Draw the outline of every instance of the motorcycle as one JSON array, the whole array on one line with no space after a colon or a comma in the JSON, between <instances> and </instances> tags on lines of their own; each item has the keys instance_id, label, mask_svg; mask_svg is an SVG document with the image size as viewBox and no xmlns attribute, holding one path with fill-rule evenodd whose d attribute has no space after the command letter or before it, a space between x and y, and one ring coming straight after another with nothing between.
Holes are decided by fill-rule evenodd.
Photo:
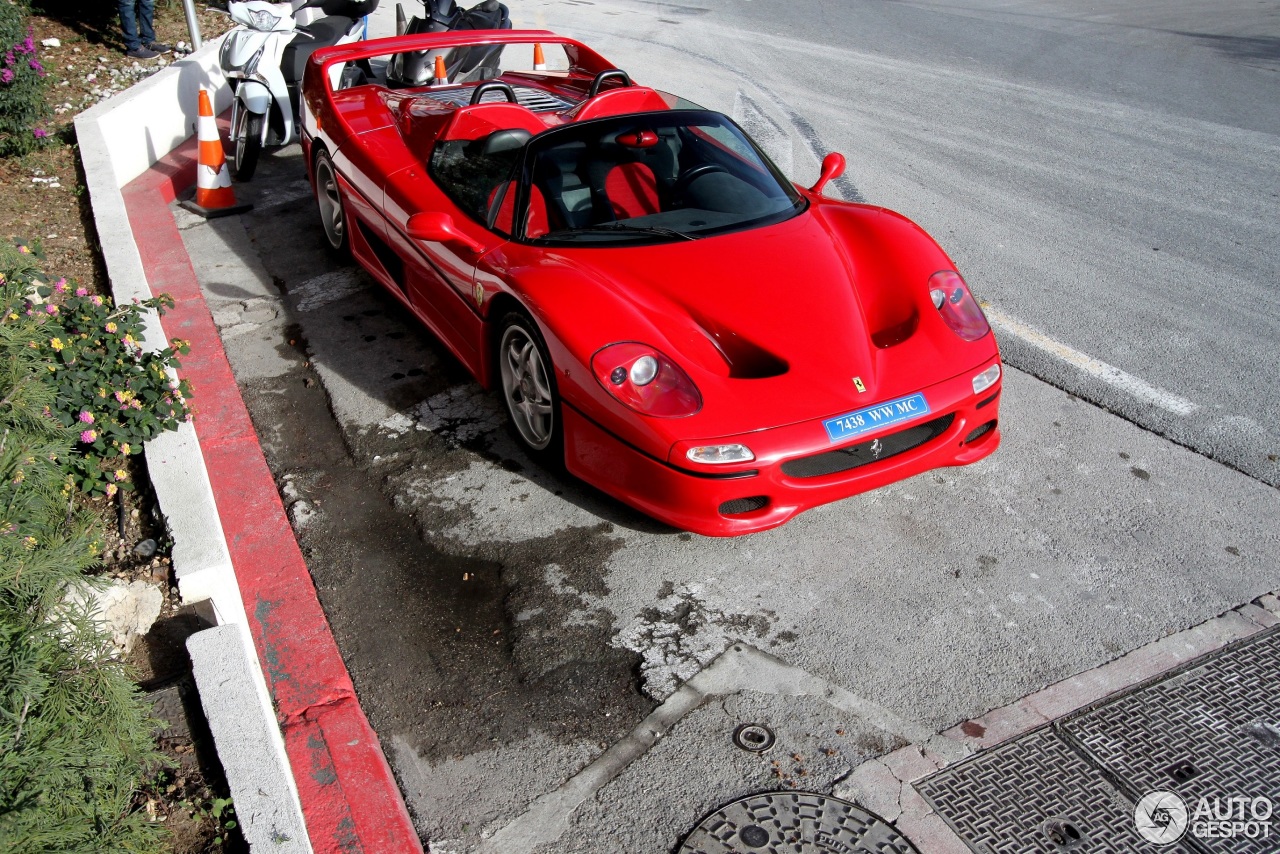
<instances>
[{"instance_id":1,"label":"motorcycle","mask_svg":"<svg viewBox=\"0 0 1280 854\"><path fill-rule=\"evenodd\" d=\"M244 181L251 179L263 148L289 145L299 138L299 87L306 60L319 48L364 39L366 27L364 17L376 10L379 0L286 0L280 3L263 0L230 0L227 11L239 26L228 33L220 49L219 62L234 94L231 123L232 153L229 167L234 178Z\"/></svg>"},{"instance_id":2,"label":"motorcycle","mask_svg":"<svg viewBox=\"0 0 1280 854\"><path fill-rule=\"evenodd\" d=\"M435 79L435 57L443 55L448 81L458 83L489 79L498 75L498 63L502 45L464 47L445 50L416 51L396 54L387 65L386 78L388 86L397 87L419 86L442 82ZM425 16L406 21L401 3L396 5L396 35L462 30L498 30L512 28L508 8L497 0L486 0L466 11L452 0L423 0Z\"/></svg>"}]
</instances>

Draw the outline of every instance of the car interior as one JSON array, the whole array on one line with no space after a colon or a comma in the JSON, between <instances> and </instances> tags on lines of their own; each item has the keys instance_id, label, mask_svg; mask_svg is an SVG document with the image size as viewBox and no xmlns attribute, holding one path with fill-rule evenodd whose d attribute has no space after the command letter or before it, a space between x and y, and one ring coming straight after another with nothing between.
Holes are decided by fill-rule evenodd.
<instances>
[{"instance_id":1,"label":"car interior","mask_svg":"<svg viewBox=\"0 0 1280 854\"><path fill-rule=\"evenodd\" d=\"M687 123L662 115L603 120L558 130L534 150L529 166L527 200L520 200L518 169L523 151L533 137L526 129L498 130L476 140L446 140L437 145L429 165L434 178L468 215L503 234L516 236L515 217L518 204L524 208L523 238L561 237L574 232L595 233L595 242L620 237L603 231L613 223L631 223L636 229L661 227L691 234L745 223L795 208L798 197L733 126L714 119L715 114L701 113L711 121Z\"/></svg>"}]
</instances>

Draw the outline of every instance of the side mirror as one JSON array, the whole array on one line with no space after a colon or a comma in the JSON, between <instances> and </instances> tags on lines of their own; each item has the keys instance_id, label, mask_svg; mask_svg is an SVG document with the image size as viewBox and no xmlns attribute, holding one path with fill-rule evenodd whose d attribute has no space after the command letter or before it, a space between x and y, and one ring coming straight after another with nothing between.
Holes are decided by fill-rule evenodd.
<instances>
[{"instance_id":1,"label":"side mirror","mask_svg":"<svg viewBox=\"0 0 1280 854\"><path fill-rule=\"evenodd\" d=\"M483 250L483 245L458 229L453 220L447 213L437 212L422 212L410 216L406 225L406 231L411 238L436 242L459 244L477 253Z\"/></svg>"},{"instance_id":2,"label":"side mirror","mask_svg":"<svg viewBox=\"0 0 1280 854\"><path fill-rule=\"evenodd\" d=\"M831 152L825 156L818 181L809 189L814 193L819 195L828 183L843 174L847 163L844 156L836 152Z\"/></svg>"}]
</instances>

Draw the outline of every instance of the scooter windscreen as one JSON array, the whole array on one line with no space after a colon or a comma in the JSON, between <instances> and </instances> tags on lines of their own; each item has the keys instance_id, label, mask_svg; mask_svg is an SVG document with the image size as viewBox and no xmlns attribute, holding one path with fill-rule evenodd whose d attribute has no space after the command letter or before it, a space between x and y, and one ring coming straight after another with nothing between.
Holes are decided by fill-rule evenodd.
<instances>
[{"instance_id":1,"label":"scooter windscreen","mask_svg":"<svg viewBox=\"0 0 1280 854\"><path fill-rule=\"evenodd\" d=\"M488 79L497 75L499 59L502 51L502 45L480 45L450 49L445 51L418 51L395 54L387 66L386 76L388 85L403 87L425 85L434 81L436 55L443 55L448 81L453 82L469 82ZM455 7L452 14L440 17L428 2L429 15L425 18L415 17L404 32L408 34L449 31L510 29L512 25L507 7L496 0L487 0L469 10L458 12Z\"/></svg>"}]
</instances>

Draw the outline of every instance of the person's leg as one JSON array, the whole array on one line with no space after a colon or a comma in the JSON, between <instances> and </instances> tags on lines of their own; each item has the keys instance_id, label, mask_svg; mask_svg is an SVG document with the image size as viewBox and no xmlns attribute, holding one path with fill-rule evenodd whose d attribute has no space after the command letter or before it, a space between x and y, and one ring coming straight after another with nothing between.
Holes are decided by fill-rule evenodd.
<instances>
[{"instance_id":1,"label":"person's leg","mask_svg":"<svg viewBox=\"0 0 1280 854\"><path fill-rule=\"evenodd\" d=\"M136 51L141 47L142 41L139 37L137 19L135 13L135 0L118 0L118 8L122 31L125 43L126 51ZM148 15L147 28L150 29L151 25Z\"/></svg>"},{"instance_id":2,"label":"person's leg","mask_svg":"<svg viewBox=\"0 0 1280 854\"><path fill-rule=\"evenodd\" d=\"M161 53L167 53L172 49L169 45L158 42L153 28L154 6L154 0L137 0L141 40L142 45L153 51Z\"/></svg>"},{"instance_id":3,"label":"person's leg","mask_svg":"<svg viewBox=\"0 0 1280 854\"><path fill-rule=\"evenodd\" d=\"M154 0L137 0L140 35L141 43L149 47L156 42L156 38L153 26L154 8Z\"/></svg>"}]
</instances>

